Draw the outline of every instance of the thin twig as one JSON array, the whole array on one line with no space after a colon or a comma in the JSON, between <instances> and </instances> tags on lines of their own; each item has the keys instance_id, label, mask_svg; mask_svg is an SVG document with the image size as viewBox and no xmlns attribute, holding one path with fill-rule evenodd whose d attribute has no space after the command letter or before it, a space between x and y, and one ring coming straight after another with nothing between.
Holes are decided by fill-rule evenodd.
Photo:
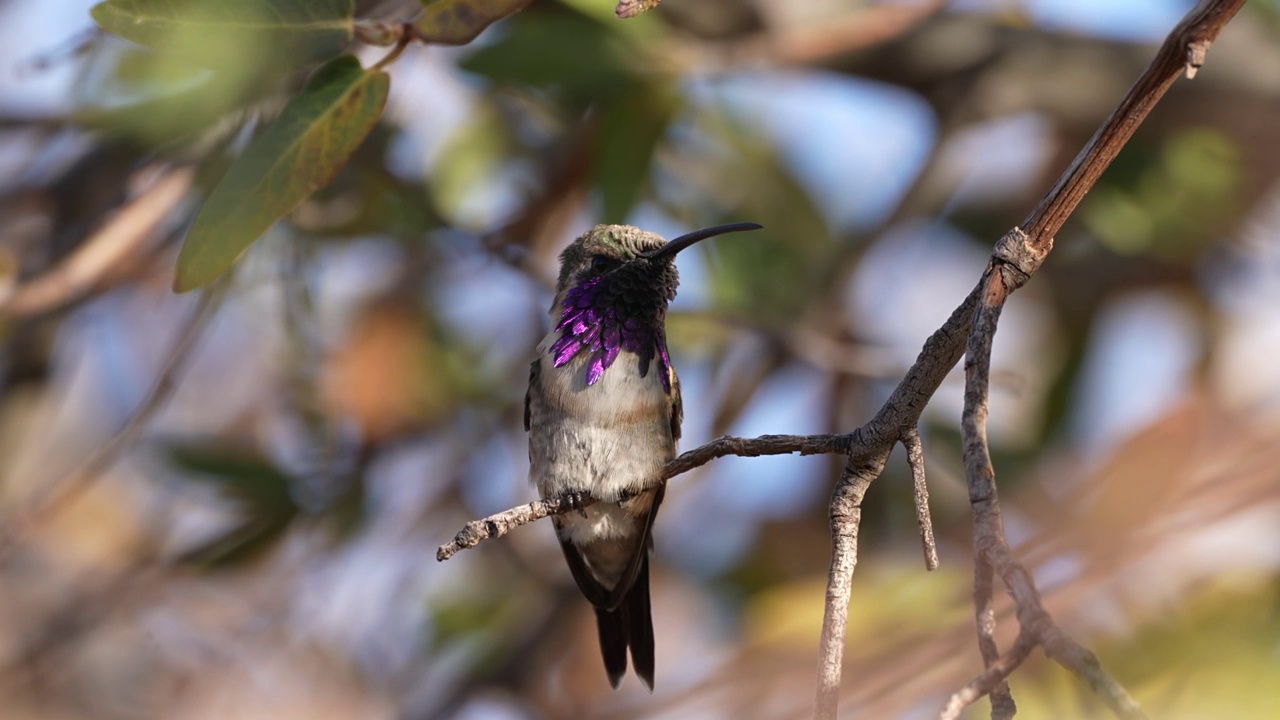
<instances>
[{"instance_id":1,"label":"thin twig","mask_svg":"<svg viewBox=\"0 0 1280 720\"><path fill-rule=\"evenodd\" d=\"M1010 290L1004 282L1001 265L993 258L987 269L981 301L974 317L973 326L965 356L965 373L966 381L962 422L963 446L969 497L974 514L974 542L975 548L974 601L978 646L987 671L995 665L1000 656L995 640L996 623L993 602L995 569L983 547L997 537L1003 540L1003 530L993 469L987 444L986 427L988 404L991 339L994 335L1000 312ZM992 720L1011 720L1017 711L1007 683L1002 680L991 686ZM1001 240L1003 245L1012 236L1025 241L1025 235L1011 233Z\"/></svg>"},{"instance_id":2,"label":"thin twig","mask_svg":"<svg viewBox=\"0 0 1280 720\"><path fill-rule=\"evenodd\" d=\"M1037 246L1051 240L1122 149L1152 109L1189 65L1189 60L1202 65L1209 46L1227 23L1244 4L1245 0L1202 0L1169 33L1154 59L1054 186L1022 224Z\"/></svg>"},{"instance_id":3,"label":"thin twig","mask_svg":"<svg viewBox=\"0 0 1280 720\"><path fill-rule=\"evenodd\" d=\"M964 708L989 694L994 698L999 687L1007 687L1007 678L1029 655L1036 645L1028 634L1021 634L1010 652L990 662L984 672L971 680L960 690L952 695L939 717L939 720L957 720ZM993 717L995 712L993 699Z\"/></svg>"},{"instance_id":4,"label":"thin twig","mask_svg":"<svg viewBox=\"0 0 1280 720\"><path fill-rule=\"evenodd\" d=\"M975 553L974 568L974 587L973 594L978 647L987 672L991 672L1001 659L995 637L997 623L994 605L994 570L990 562L979 553ZM1001 677L985 689L990 693L993 720L1007 720L1015 716L1017 708L1007 682Z\"/></svg>"},{"instance_id":5,"label":"thin twig","mask_svg":"<svg viewBox=\"0 0 1280 720\"><path fill-rule=\"evenodd\" d=\"M682 454L662 468L662 479L668 479L705 464L714 459L730 455L748 457L799 453L801 455L826 454L843 454L849 452L853 438L852 434L803 436L791 435L766 435L749 439L730 436L724 436Z\"/></svg>"},{"instance_id":6,"label":"thin twig","mask_svg":"<svg viewBox=\"0 0 1280 720\"><path fill-rule=\"evenodd\" d=\"M1043 608L1037 588L1027 570L1017 562L1006 542L986 432L990 378L990 352L1001 311L1009 295L1028 281L1052 249L1054 235L1127 142L1149 112L1184 70L1191 77L1203 62L1209 45L1244 0L1202 0L1169 34L1154 60L1024 224L1025 230L1014 228L999 241L980 286L981 291L966 349L966 384L962 425L965 468L974 525L975 583L974 596L979 646L991 682L972 684L954 698L941 717L950 717L957 697L971 703L984 690L992 695L992 720L1012 718L1016 709L998 666L1000 660L994 639L995 623L992 601L994 576L999 576L1013 596L1020 628L1019 642L1043 646L1049 656L1081 677L1120 718L1144 718L1143 712L1121 685L1102 670L1095 656L1062 632Z\"/></svg>"},{"instance_id":7,"label":"thin twig","mask_svg":"<svg viewBox=\"0 0 1280 720\"><path fill-rule=\"evenodd\" d=\"M939 560L931 517L922 442L917 428L914 427L903 433L902 441L913 478L913 494L919 533L921 540L926 569L931 572L939 567Z\"/></svg>"},{"instance_id":8,"label":"thin twig","mask_svg":"<svg viewBox=\"0 0 1280 720\"><path fill-rule=\"evenodd\" d=\"M1106 675L1092 655L1059 630L1044 610L1030 575L1014 559L1005 542L985 430L990 374L990 349L1000 310L1009 293L1026 282L1051 250L1055 234L1180 72L1202 62L1208 45L1244 0L1204 0L1171 32L1156 59L1028 219L1000 240L982 280L924 345L918 358L871 421L846 435L721 438L680 456L662 469L665 480L725 455L844 453L850 458L833 492L830 516L833 547L824 611L815 712L817 718L836 717L851 580L856 564L857 535L862 499L869 484L878 477L892 447L913 432L924 408L967 347L965 412L963 421L966 470L975 525L975 555L981 564L974 583L980 642L987 670L952 698L961 708L987 693L998 692L1007 676L1036 644L1043 646L1050 657L1077 673L1123 718L1142 718L1141 710L1114 679ZM538 501L468 524L453 542L440 548L437 558L442 560L485 539L502 536L512 528L570 509L566 501ZM989 613L994 577L998 575L1013 595L1023 633L1010 654L999 658L994 643L994 616ZM995 717L1011 717L1015 708L998 697Z\"/></svg>"},{"instance_id":9,"label":"thin twig","mask_svg":"<svg viewBox=\"0 0 1280 720\"><path fill-rule=\"evenodd\" d=\"M1021 634L1034 644L1042 645L1050 657L1086 680L1118 717L1135 720L1146 716L1120 684L1103 671L1096 658L1059 629L1044 608L1031 574L1015 559L1005 539L998 495L986 432L991 348L1002 310L1010 294L1026 283L1053 247L1032 245L1030 237L1016 228L1002 238L984 277L984 285L965 355L966 383L962 424L964 458L970 502L973 512L975 567L975 605L980 649L989 670L999 658L993 639L995 623L991 607L993 575L1000 577L1014 598ZM992 719L1008 720L1016 710L1003 682L992 684Z\"/></svg>"},{"instance_id":10,"label":"thin twig","mask_svg":"<svg viewBox=\"0 0 1280 720\"><path fill-rule=\"evenodd\" d=\"M851 435L820 435L816 436L766 435L755 438L724 436L678 456L663 468L663 479L668 479L706 464L712 460L729 455L749 457L798 453L802 455L847 453ZM461 550L474 547L484 540L500 538L520 526L578 507L553 498L533 502L467 523L456 535L454 540L439 547L437 551L437 561L447 560ZM596 499L583 495L581 507L593 503Z\"/></svg>"},{"instance_id":11,"label":"thin twig","mask_svg":"<svg viewBox=\"0 0 1280 720\"><path fill-rule=\"evenodd\" d=\"M176 388L182 371L221 303L228 283L224 278L202 294L190 318L180 332L164 361L148 394L115 435L99 446L72 472L40 487L22 508L0 524L0 562L4 561L42 519L59 512L77 499L128 450L140 440L155 415L164 407Z\"/></svg>"},{"instance_id":12,"label":"thin twig","mask_svg":"<svg viewBox=\"0 0 1280 720\"><path fill-rule=\"evenodd\" d=\"M824 616L819 653L818 676L814 715L821 720L836 720L852 580L856 568L858 536L863 498L872 481L881 474L887 457L885 453L868 459L851 455L833 494L830 507L830 529L832 541L832 554L825 597Z\"/></svg>"},{"instance_id":13,"label":"thin twig","mask_svg":"<svg viewBox=\"0 0 1280 720\"><path fill-rule=\"evenodd\" d=\"M459 551L474 547L484 540L500 538L516 528L550 516L585 507L595 503L595 498L584 495L579 502L575 503L561 497L556 497L535 501L477 520L468 522L456 535L452 541L439 547L436 555L437 561L442 562L449 559Z\"/></svg>"}]
</instances>

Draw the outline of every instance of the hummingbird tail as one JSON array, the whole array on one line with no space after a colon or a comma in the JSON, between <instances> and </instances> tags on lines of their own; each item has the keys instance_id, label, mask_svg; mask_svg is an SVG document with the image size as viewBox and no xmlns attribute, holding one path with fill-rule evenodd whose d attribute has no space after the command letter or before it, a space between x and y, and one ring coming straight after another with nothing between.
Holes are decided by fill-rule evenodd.
<instances>
[{"instance_id":1,"label":"hummingbird tail","mask_svg":"<svg viewBox=\"0 0 1280 720\"><path fill-rule=\"evenodd\" d=\"M651 613L649 579L649 560L646 553L640 564L635 582L629 592L624 605L626 609L625 616L627 620L632 662L636 673L652 692L654 685L655 656L654 647L654 631Z\"/></svg>"},{"instance_id":2,"label":"hummingbird tail","mask_svg":"<svg viewBox=\"0 0 1280 720\"><path fill-rule=\"evenodd\" d=\"M625 606L613 611L601 608L595 608L601 650L607 674L613 688L617 689L627 668L627 626L625 616L626 610Z\"/></svg>"},{"instance_id":3,"label":"hummingbird tail","mask_svg":"<svg viewBox=\"0 0 1280 720\"><path fill-rule=\"evenodd\" d=\"M652 692L654 685L654 634L651 613L648 572L648 558L644 557L641 562L635 581L625 598L616 610L610 611L599 607L595 608L601 650L606 670L611 684L615 689L619 686L628 666L627 653L629 647L635 672Z\"/></svg>"}]
</instances>

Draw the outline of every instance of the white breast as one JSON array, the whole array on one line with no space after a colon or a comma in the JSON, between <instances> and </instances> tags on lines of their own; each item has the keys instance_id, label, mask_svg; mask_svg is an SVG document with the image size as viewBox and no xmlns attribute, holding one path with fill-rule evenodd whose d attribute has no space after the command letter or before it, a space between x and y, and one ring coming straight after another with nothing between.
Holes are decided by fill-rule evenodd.
<instances>
[{"instance_id":1,"label":"white breast","mask_svg":"<svg viewBox=\"0 0 1280 720\"><path fill-rule=\"evenodd\" d=\"M651 361L647 372L642 378L639 366L639 355L625 350L621 351L614 362L593 386L586 385L587 366L592 356L588 353L581 353L562 368L555 369L548 349L559 338L559 333L554 331L543 338L537 349L542 365L540 375L549 399L567 413L586 423L609 426L647 420L658 414L666 415L669 401L660 376L660 363L656 355Z\"/></svg>"}]
</instances>

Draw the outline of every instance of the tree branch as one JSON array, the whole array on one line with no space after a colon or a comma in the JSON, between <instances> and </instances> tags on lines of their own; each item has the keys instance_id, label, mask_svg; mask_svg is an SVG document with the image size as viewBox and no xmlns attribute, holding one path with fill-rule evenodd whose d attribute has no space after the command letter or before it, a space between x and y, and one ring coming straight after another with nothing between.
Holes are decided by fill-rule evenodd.
<instances>
[{"instance_id":1,"label":"tree branch","mask_svg":"<svg viewBox=\"0 0 1280 720\"><path fill-rule=\"evenodd\" d=\"M1241 6L1244 0L1202 0L1169 34L1156 57L1053 188L1024 222L1026 230L1016 227L999 240L982 281L980 297L966 349L966 386L962 424L964 459L974 526L975 583L974 596L978 643L987 671L952 698L940 717L952 717L984 692L991 694L993 720L1012 718L1016 712L994 638L995 618L992 606L994 576L999 576L1014 598L1021 635L1012 658L1039 644L1051 658L1081 677L1120 718L1144 718L1143 711L1121 685L1103 671L1095 656L1059 629L1043 607L1031 574L1015 559L1006 541L986 433L990 379L990 354L1001 311L1010 294L1027 282L1052 250L1054 235L1184 69L1190 77L1203 62L1209 44Z\"/></svg>"},{"instance_id":2,"label":"tree branch","mask_svg":"<svg viewBox=\"0 0 1280 720\"><path fill-rule=\"evenodd\" d=\"M847 622L853 575L857 561L857 545L862 502L869 485L881 474L888 456L886 452L870 458L849 457L832 497L830 508L830 529L833 547L826 593L819 656L819 673L814 716L822 720L836 720Z\"/></svg>"},{"instance_id":3,"label":"tree branch","mask_svg":"<svg viewBox=\"0 0 1280 720\"><path fill-rule=\"evenodd\" d=\"M1015 559L1005 540L986 434L987 400L990 383L990 349L1002 307L1009 294L1028 281L1052 249L1054 236L1179 74L1193 75L1213 39L1242 4L1244 0L1204 0L1173 29L1153 62L1021 227L1010 230L995 246L992 259L977 286L924 345L915 362L875 416L864 425L845 435L795 436L764 436L752 439L723 437L683 454L662 469L665 480L727 455L751 456L796 453L841 453L849 458L833 492L830 511L832 548L822 631L815 718L836 717L851 580L856 564L857 538L862 499L871 482L880 475L893 445L904 443L916 482L923 542L928 554L927 505L921 503L923 470L916 427L923 409L967 348L965 407L962 421L967 484L974 513L975 573L975 615L985 671L953 696L940 717L951 718L983 695L994 695L993 718L1010 718L1016 711L1005 680L1038 644L1056 661L1075 672L1122 718L1142 718L1142 711L1117 682L1103 671L1094 656L1059 630L1044 610L1030 574ZM572 508L571 503L553 499L535 502L470 523L436 554L441 561L488 538L501 537L513 528ZM1021 633L1012 651L1000 657L994 638L993 583L998 575L1014 597Z\"/></svg>"},{"instance_id":4,"label":"tree branch","mask_svg":"<svg viewBox=\"0 0 1280 720\"><path fill-rule=\"evenodd\" d=\"M107 276L140 249L186 195L194 179L195 170L189 166L163 170L148 187L118 210L94 233L83 241L75 251L51 269L0 294L0 318L24 318L53 311L91 291Z\"/></svg>"},{"instance_id":5,"label":"tree branch","mask_svg":"<svg viewBox=\"0 0 1280 720\"><path fill-rule=\"evenodd\" d=\"M926 480L922 441L916 427L903 434L902 443L907 453L908 462L913 478L913 494L919 532L920 533L926 568L930 572L938 568L939 561L928 502L929 498Z\"/></svg>"}]
</instances>

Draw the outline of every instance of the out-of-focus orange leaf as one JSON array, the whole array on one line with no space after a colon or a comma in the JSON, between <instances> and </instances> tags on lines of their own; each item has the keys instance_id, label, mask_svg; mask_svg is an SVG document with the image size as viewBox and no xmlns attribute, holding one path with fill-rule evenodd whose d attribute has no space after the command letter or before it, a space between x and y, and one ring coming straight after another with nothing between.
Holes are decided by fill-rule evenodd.
<instances>
[{"instance_id":1,"label":"out-of-focus orange leaf","mask_svg":"<svg viewBox=\"0 0 1280 720\"><path fill-rule=\"evenodd\" d=\"M452 392L443 370L439 351L431 341L422 318L409 307L389 303L378 306L366 312L343 347L331 359L325 377L324 390L327 401L334 410L357 421L368 439L377 440L397 436L437 417L451 404Z\"/></svg>"}]
</instances>

